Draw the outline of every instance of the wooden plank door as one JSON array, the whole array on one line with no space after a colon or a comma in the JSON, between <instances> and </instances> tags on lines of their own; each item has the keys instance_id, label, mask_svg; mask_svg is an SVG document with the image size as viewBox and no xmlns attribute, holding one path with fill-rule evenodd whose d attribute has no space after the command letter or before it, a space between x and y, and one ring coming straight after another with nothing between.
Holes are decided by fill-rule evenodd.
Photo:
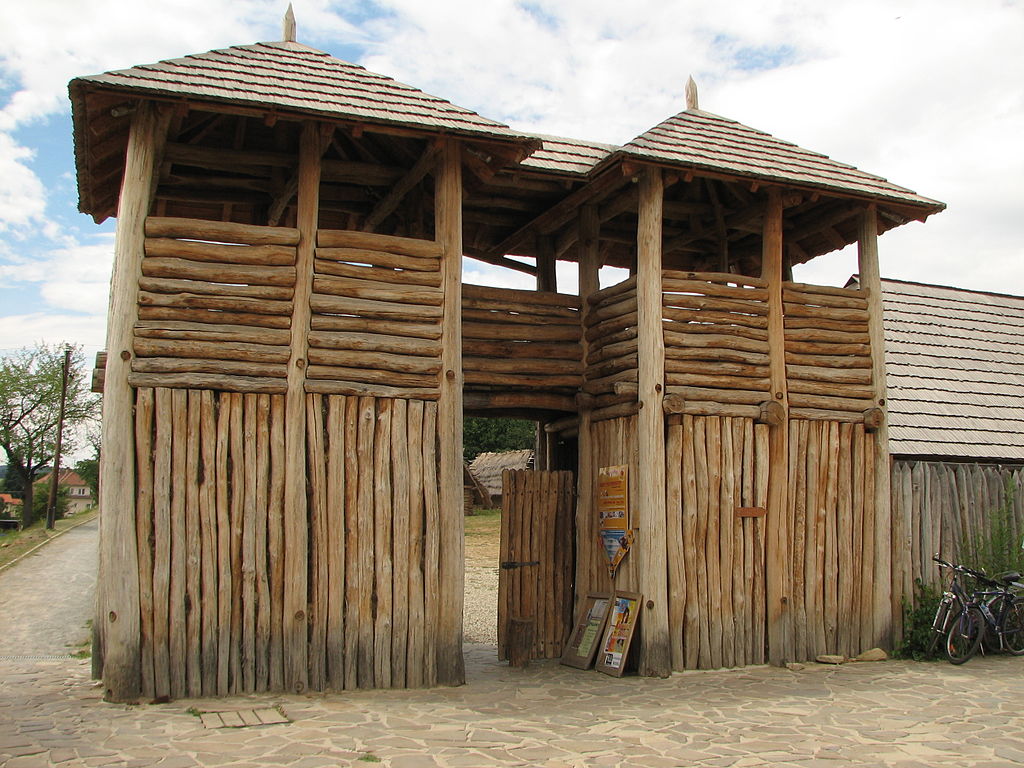
<instances>
[{"instance_id":1,"label":"wooden plank door","mask_svg":"<svg viewBox=\"0 0 1024 768\"><path fill-rule=\"evenodd\" d=\"M503 510L501 523L498 615L499 658L509 658L509 627L512 620L530 623L533 631L528 651L529 658L560 658L566 637L571 629L574 556L574 512L575 506L573 473L568 471L506 470L503 474Z\"/></svg>"}]
</instances>

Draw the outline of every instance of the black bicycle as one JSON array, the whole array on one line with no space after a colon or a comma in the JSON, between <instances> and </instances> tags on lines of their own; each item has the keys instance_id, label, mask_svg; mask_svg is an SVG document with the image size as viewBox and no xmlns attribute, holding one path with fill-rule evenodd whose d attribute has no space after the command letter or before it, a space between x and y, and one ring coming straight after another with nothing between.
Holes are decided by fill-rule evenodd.
<instances>
[{"instance_id":1,"label":"black bicycle","mask_svg":"<svg viewBox=\"0 0 1024 768\"><path fill-rule=\"evenodd\" d=\"M940 601L933 624L934 635L929 651L933 652L940 638L945 638L945 653L951 664L962 664L974 656L983 645L988 651L1006 651L1014 655L1024 655L1024 599L1012 590L1024 588L1020 573L1010 572L992 578L983 572L946 562L936 555L932 558L940 567L952 570L951 584ZM964 575L972 578L985 588L968 593L962 582Z\"/></svg>"},{"instance_id":2,"label":"black bicycle","mask_svg":"<svg viewBox=\"0 0 1024 768\"><path fill-rule=\"evenodd\" d=\"M977 577L978 573L961 565L952 564L942 559L936 554L932 559L942 568L949 569L952 575L949 587L945 590L938 604L932 627L934 635L929 646L929 653L933 653L939 641L944 639L944 650L949 661L954 664L962 664L976 653L984 632L984 619L979 608L963 584L963 576Z\"/></svg>"}]
</instances>

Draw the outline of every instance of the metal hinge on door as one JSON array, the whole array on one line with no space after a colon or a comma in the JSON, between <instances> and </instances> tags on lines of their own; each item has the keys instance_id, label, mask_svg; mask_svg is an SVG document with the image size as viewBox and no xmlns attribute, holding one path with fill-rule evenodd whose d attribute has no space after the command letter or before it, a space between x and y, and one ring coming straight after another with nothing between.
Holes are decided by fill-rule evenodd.
<instances>
[{"instance_id":1,"label":"metal hinge on door","mask_svg":"<svg viewBox=\"0 0 1024 768\"><path fill-rule=\"evenodd\" d=\"M540 565L540 561L503 561L500 565L500 569L509 570L526 566L536 566Z\"/></svg>"}]
</instances>

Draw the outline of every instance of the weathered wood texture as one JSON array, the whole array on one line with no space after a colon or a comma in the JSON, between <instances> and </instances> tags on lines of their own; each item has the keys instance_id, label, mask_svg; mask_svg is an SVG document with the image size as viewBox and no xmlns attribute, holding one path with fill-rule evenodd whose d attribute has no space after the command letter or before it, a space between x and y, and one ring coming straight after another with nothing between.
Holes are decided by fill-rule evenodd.
<instances>
[{"instance_id":1,"label":"weathered wood texture","mask_svg":"<svg viewBox=\"0 0 1024 768\"><path fill-rule=\"evenodd\" d=\"M710 668L763 663L766 657L766 584L771 563L766 560L766 517L737 515L739 508L765 508L768 499L769 427L744 418L682 415L670 419L667 462L669 495L669 550L688 552L679 571L668 571L674 669ZM861 425L811 420L789 421L786 524L791 533L793 658L803 661L824 653L853 655L871 646L874 603L873 475L866 469L872 459L872 438ZM894 530L892 547L900 547Z\"/></svg>"},{"instance_id":2,"label":"weathered wood texture","mask_svg":"<svg viewBox=\"0 0 1024 768\"><path fill-rule=\"evenodd\" d=\"M569 471L548 472L525 470L504 470L502 477L503 486L502 503L503 511L499 577L498 650L499 658L510 658L510 623L517 620L528 621L533 625L532 642L528 650L528 658L559 658L571 627L573 597L572 582L573 575L572 542L574 534L574 477Z\"/></svg>"},{"instance_id":3,"label":"weathered wood texture","mask_svg":"<svg viewBox=\"0 0 1024 768\"><path fill-rule=\"evenodd\" d=\"M765 516L739 517L738 508L764 508L768 499L768 427L744 418L683 415L670 420L667 461L669 552L686 552L679 569L669 569L669 590L674 669L729 667L765 663L766 644Z\"/></svg>"},{"instance_id":4,"label":"weathered wood texture","mask_svg":"<svg viewBox=\"0 0 1024 768\"><path fill-rule=\"evenodd\" d=\"M321 230L318 235L311 306L312 310L307 389L316 392L352 395L409 397L437 400L439 391L441 320L443 309L440 249L434 242L337 230Z\"/></svg>"},{"instance_id":5,"label":"weathered wood texture","mask_svg":"<svg viewBox=\"0 0 1024 768\"><path fill-rule=\"evenodd\" d=\"M576 392L582 383L580 300L577 296L547 292L492 288L464 284L462 291L462 359L466 391L495 389L508 390L538 390L548 392Z\"/></svg>"},{"instance_id":6,"label":"weathered wood texture","mask_svg":"<svg viewBox=\"0 0 1024 768\"><path fill-rule=\"evenodd\" d=\"M974 538L992 531L995 526L1005 524L1010 540L1019 543L1024 534L1024 467L1019 465L969 464L897 459L893 463L891 476L893 535L891 542L893 569L893 604L897 609L902 599L913 600L913 585L916 579L936 587L942 584L942 575L931 557L938 552L946 560L977 566L971 562L970 543Z\"/></svg>"},{"instance_id":7,"label":"weathered wood texture","mask_svg":"<svg viewBox=\"0 0 1024 768\"><path fill-rule=\"evenodd\" d=\"M140 565L143 697L194 697L283 690L282 645L289 642L284 611L283 469L285 460L284 396L188 391L144 388L137 390L135 428L138 461L137 552ZM310 663L309 687L315 691L366 687L416 687L436 683L431 671L436 634L424 631L425 577L436 565L436 553L429 550L429 510L437 510L436 403L309 394L304 432L308 447L310 577L303 597L309 606L309 635L303 641ZM359 408L366 417L349 424L345 416ZM346 638L370 637L365 645L349 644ZM345 672L361 653L363 664Z\"/></svg>"},{"instance_id":8,"label":"weathered wood texture","mask_svg":"<svg viewBox=\"0 0 1024 768\"><path fill-rule=\"evenodd\" d=\"M868 322L868 299L862 290L785 283L783 289L785 328L785 350L789 403L795 417L821 418L820 411L840 411L860 414L877 405L873 397L872 361Z\"/></svg>"},{"instance_id":9,"label":"weathered wood texture","mask_svg":"<svg viewBox=\"0 0 1024 768\"><path fill-rule=\"evenodd\" d=\"M605 407L622 402L615 395L615 384L626 383L636 387L638 380L638 356L636 278L631 276L623 282L595 292L587 297L588 309L585 319L585 336L587 347L584 391L598 400L592 416L595 421L622 415L606 411ZM635 401L634 395L627 399Z\"/></svg>"}]
</instances>

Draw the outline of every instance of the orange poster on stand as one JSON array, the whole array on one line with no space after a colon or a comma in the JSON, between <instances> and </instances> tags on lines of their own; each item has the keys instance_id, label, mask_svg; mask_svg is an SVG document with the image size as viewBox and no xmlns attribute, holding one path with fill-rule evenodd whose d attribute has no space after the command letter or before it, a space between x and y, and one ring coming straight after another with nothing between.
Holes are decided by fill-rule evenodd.
<instances>
[{"instance_id":1,"label":"orange poster on stand","mask_svg":"<svg viewBox=\"0 0 1024 768\"><path fill-rule=\"evenodd\" d=\"M620 465L598 468L598 500L597 507L600 521L599 532L601 543L609 562L610 573L613 578L617 568L627 553L632 542L633 534L629 524L629 502L628 465Z\"/></svg>"}]
</instances>

